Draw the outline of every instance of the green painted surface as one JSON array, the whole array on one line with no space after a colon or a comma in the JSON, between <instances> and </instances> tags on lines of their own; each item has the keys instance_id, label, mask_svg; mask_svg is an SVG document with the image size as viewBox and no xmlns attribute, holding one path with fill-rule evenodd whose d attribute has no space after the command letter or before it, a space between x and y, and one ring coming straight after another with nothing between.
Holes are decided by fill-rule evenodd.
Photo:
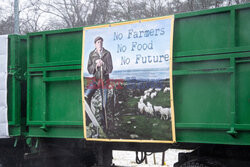
<instances>
[{"instance_id":1,"label":"green painted surface","mask_svg":"<svg viewBox=\"0 0 250 167\"><path fill-rule=\"evenodd\" d=\"M44 58L45 58L43 54L43 45L42 36L38 36L30 37L28 35L28 65L31 64L36 64L42 62L44 62Z\"/></svg>"},{"instance_id":2,"label":"green painted surface","mask_svg":"<svg viewBox=\"0 0 250 167\"><path fill-rule=\"evenodd\" d=\"M48 66L55 65L79 64L81 63L82 42L82 29L81 29L77 31L70 31L66 30L60 33L57 32L53 33L49 32L29 34L29 40L28 65L30 67L35 67Z\"/></svg>"},{"instance_id":3,"label":"green painted surface","mask_svg":"<svg viewBox=\"0 0 250 167\"><path fill-rule=\"evenodd\" d=\"M176 52L191 51L196 51L210 49L226 48L229 46L230 38L230 17L229 12L224 12L226 13L213 14L201 16L192 17L188 18L182 18L175 20L174 39L174 49Z\"/></svg>"},{"instance_id":4,"label":"green painted surface","mask_svg":"<svg viewBox=\"0 0 250 167\"><path fill-rule=\"evenodd\" d=\"M77 32L65 33L63 36L60 34L47 35L47 49L48 47L47 54L47 61L50 62L57 62L72 61L81 59L81 55L78 54L82 52L82 45L81 47L82 41L82 33L81 31Z\"/></svg>"},{"instance_id":5,"label":"green painted surface","mask_svg":"<svg viewBox=\"0 0 250 167\"><path fill-rule=\"evenodd\" d=\"M28 121L31 120L37 121L42 120L43 109L45 105L44 105L45 103L44 98L45 94L42 89L42 86L43 82L41 77L36 76L34 77L28 76L28 104L27 102L28 108L28 117L27 123L29 123ZM31 85L36 85L36 87L31 87ZM34 113L32 112L30 112L30 110L34 111Z\"/></svg>"},{"instance_id":6,"label":"green painted surface","mask_svg":"<svg viewBox=\"0 0 250 167\"><path fill-rule=\"evenodd\" d=\"M250 24L249 16L250 12L250 4L235 6L198 12L177 15L175 21L174 44L174 72L174 99L177 142L207 143L250 145L250 117L249 113L250 109L250 51L250 36L249 32Z\"/></svg>"},{"instance_id":7,"label":"green painted surface","mask_svg":"<svg viewBox=\"0 0 250 167\"><path fill-rule=\"evenodd\" d=\"M22 125L23 127L22 121L25 114L25 101L22 101L25 99L25 95L21 92L25 84L24 77L24 73L26 70L26 36L10 35L8 39L9 41L8 43L9 47L8 52L9 50L8 57L8 94L7 92L8 109L9 132L10 137L11 136L19 136L21 135Z\"/></svg>"},{"instance_id":8,"label":"green painted surface","mask_svg":"<svg viewBox=\"0 0 250 167\"><path fill-rule=\"evenodd\" d=\"M250 12L249 8L247 9L238 10L236 13L236 42L237 46L249 46L250 44L249 32L250 26L249 15L250 17Z\"/></svg>"},{"instance_id":9,"label":"green painted surface","mask_svg":"<svg viewBox=\"0 0 250 167\"><path fill-rule=\"evenodd\" d=\"M209 130L205 129L201 130L187 129L189 130L181 130L177 131L182 135L178 135L178 142L182 142L199 143L221 144L225 144L244 145L249 145L250 133L241 133L235 138L229 135L225 135L225 130L218 130L212 129L214 130Z\"/></svg>"},{"instance_id":10,"label":"green painted surface","mask_svg":"<svg viewBox=\"0 0 250 167\"><path fill-rule=\"evenodd\" d=\"M47 120L50 121L82 121L82 115L81 94L81 88L80 81L66 81L64 82L50 82L47 86L47 93L48 91L47 98Z\"/></svg>"},{"instance_id":11,"label":"green painted surface","mask_svg":"<svg viewBox=\"0 0 250 167\"><path fill-rule=\"evenodd\" d=\"M201 55L226 53L233 52L248 51L250 42L249 35L249 31L250 23L249 19L250 7L250 3L247 4L234 6L194 12L187 13L183 13L175 15L174 40L174 57Z\"/></svg>"},{"instance_id":12,"label":"green painted surface","mask_svg":"<svg viewBox=\"0 0 250 167\"><path fill-rule=\"evenodd\" d=\"M250 87L250 58L248 59L247 59L249 62L243 63L237 63L236 77L237 76L238 76L236 81L237 91L237 95L236 93L237 99L237 110L238 112L236 121L240 124L246 124L250 125ZM250 56L250 55L248 52L249 58Z\"/></svg>"},{"instance_id":13,"label":"green painted surface","mask_svg":"<svg viewBox=\"0 0 250 167\"><path fill-rule=\"evenodd\" d=\"M64 138L83 138L83 133L82 126L66 126L58 127L60 126L54 127L56 126L48 127L48 131L45 131L40 128L36 126L31 126L29 129L29 137L47 137Z\"/></svg>"},{"instance_id":14,"label":"green painted surface","mask_svg":"<svg viewBox=\"0 0 250 167\"><path fill-rule=\"evenodd\" d=\"M28 136L51 137L82 138L83 138L83 121L81 97L81 84L80 80L82 47L82 28L61 30L32 33L28 35L28 80L27 90L28 94L27 101L27 123L29 126Z\"/></svg>"},{"instance_id":15,"label":"green painted surface","mask_svg":"<svg viewBox=\"0 0 250 167\"><path fill-rule=\"evenodd\" d=\"M206 75L191 75L181 76L175 77L174 87L175 97L176 97L174 103L175 103L176 119L176 123L227 123L230 119L230 113L227 111L230 111L230 104L227 102L230 101L230 91L228 91L230 87L229 74L208 74Z\"/></svg>"},{"instance_id":16,"label":"green painted surface","mask_svg":"<svg viewBox=\"0 0 250 167\"><path fill-rule=\"evenodd\" d=\"M56 137L79 138L83 137L83 122L81 98L81 92L80 71L79 66L70 68L69 70L65 69L61 71L62 67L46 68L39 68L43 71L31 71L34 69L29 69L28 84L28 113L27 123L32 127L32 131L30 128L28 135L31 136ZM67 128L71 126L79 126L77 131L72 127L71 130L73 134L66 131L62 131L63 128ZM44 126L49 130L45 132L41 129L42 126Z\"/></svg>"}]
</instances>

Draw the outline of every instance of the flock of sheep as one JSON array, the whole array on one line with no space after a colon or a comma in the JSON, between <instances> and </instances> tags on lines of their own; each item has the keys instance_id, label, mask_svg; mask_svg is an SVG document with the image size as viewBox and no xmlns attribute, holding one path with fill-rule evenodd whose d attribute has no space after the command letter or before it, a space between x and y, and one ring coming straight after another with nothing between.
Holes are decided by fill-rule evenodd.
<instances>
[{"instance_id":1,"label":"flock of sheep","mask_svg":"<svg viewBox=\"0 0 250 167\"><path fill-rule=\"evenodd\" d=\"M144 96L141 96L141 97L138 103L138 109L141 115L145 113L151 116L154 116L158 114L159 112L160 116L160 119L167 120L171 118L171 109L169 108L164 108L161 106L151 106L153 105L149 102L148 101L145 105L144 100L145 102L147 98L151 98L152 99L156 96L158 92L162 90L161 88L155 88L155 91L153 91L154 89L152 88L150 88L144 91ZM164 93L166 93L171 90L170 89L169 87L165 87L163 90Z\"/></svg>"}]
</instances>

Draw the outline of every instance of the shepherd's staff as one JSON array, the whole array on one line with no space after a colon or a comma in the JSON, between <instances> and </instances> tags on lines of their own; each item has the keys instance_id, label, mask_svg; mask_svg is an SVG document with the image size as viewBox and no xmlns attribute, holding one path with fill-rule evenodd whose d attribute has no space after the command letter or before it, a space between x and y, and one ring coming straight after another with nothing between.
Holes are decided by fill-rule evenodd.
<instances>
[{"instance_id":1,"label":"shepherd's staff","mask_svg":"<svg viewBox=\"0 0 250 167\"><path fill-rule=\"evenodd\" d=\"M104 93L104 89L103 74L103 70L101 65L101 82L102 96L102 100L104 112L104 116L105 118L104 119L106 127L106 129L108 129L107 118L106 107L106 103L105 105L106 101L103 101L106 99L104 99L105 97Z\"/></svg>"}]
</instances>

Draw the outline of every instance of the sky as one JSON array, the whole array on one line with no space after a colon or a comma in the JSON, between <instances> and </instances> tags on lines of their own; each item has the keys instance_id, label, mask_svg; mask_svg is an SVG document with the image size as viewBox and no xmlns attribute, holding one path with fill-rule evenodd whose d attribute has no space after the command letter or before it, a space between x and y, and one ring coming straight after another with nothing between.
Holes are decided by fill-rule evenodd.
<instances>
[{"instance_id":1,"label":"sky","mask_svg":"<svg viewBox=\"0 0 250 167\"><path fill-rule=\"evenodd\" d=\"M6 8L10 8L11 7L10 3L11 5L11 1L9 0L0 0L0 7L5 9Z\"/></svg>"}]
</instances>

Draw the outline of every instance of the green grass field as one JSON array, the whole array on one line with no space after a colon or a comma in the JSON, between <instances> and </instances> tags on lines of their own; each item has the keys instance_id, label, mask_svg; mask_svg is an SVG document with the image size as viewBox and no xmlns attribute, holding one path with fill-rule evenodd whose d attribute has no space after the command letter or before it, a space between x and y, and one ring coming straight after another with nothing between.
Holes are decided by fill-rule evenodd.
<instances>
[{"instance_id":1,"label":"green grass field","mask_svg":"<svg viewBox=\"0 0 250 167\"><path fill-rule=\"evenodd\" d=\"M106 131L107 138L116 139L127 139L150 140L172 140L172 136L171 119L165 120L160 119L160 113L154 113L154 116L150 115L146 113L141 114L138 109L138 103L140 99L144 94L145 89L126 89L126 82L123 89L119 89L114 91L116 96L115 103L114 100L114 95L110 94L108 101L108 118L109 128L107 132ZM157 92L157 94L152 100L149 96L144 102L145 103L149 102L154 106L170 107L170 92L164 93L162 89L161 91ZM102 105L96 105L96 109L97 113L96 117L99 118L100 106ZM94 97L101 103L101 98L97 91ZM89 127L90 133L95 134L94 128ZM165 85L164 87L168 86L168 81L163 81ZM101 136L98 137L102 138Z\"/></svg>"}]
</instances>

